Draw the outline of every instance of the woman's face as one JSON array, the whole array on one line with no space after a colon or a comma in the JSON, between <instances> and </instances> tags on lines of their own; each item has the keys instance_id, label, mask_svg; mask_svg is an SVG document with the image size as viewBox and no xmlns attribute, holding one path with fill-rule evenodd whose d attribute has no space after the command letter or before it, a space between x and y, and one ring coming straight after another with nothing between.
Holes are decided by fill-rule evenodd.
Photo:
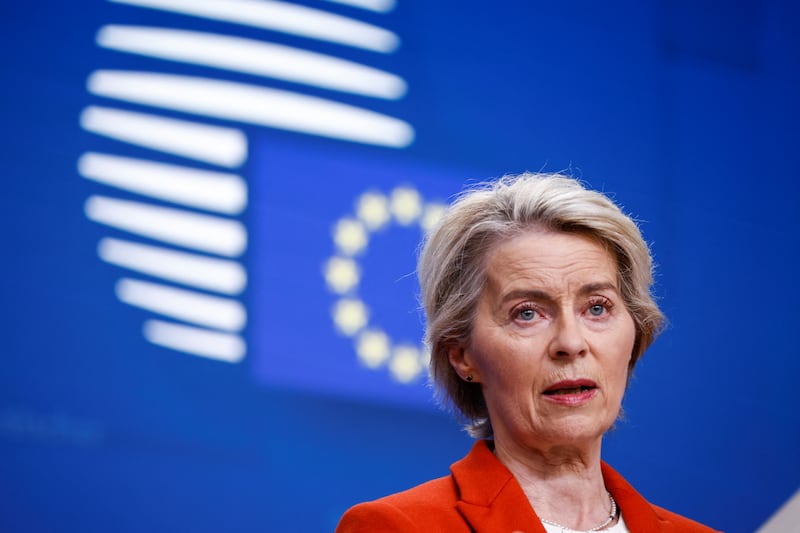
<instances>
[{"instance_id":1,"label":"woman's face","mask_svg":"<svg viewBox=\"0 0 800 533\"><path fill-rule=\"evenodd\" d=\"M524 446L596 444L617 417L627 380L627 371L634 344L635 326L619 292L617 266L613 257L598 243L581 235L532 230L497 246L488 258L487 280L480 298L471 337L466 344L449 350L450 362L463 378L472 373L473 381L480 383L488 408L496 441L504 440Z\"/></svg>"}]
</instances>

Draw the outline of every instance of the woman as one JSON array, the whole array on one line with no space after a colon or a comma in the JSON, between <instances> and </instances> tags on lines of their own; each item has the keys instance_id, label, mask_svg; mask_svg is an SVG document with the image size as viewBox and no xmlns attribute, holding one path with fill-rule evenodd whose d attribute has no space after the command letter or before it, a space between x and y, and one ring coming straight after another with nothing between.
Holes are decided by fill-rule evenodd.
<instances>
[{"instance_id":1,"label":"woman","mask_svg":"<svg viewBox=\"0 0 800 533\"><path fill-rule=\"evenodd\" d=\"M451 466L451 475L381 499L353 507L341 518L338 533L392 531L455 532L558 532L580 531L645 532L706 532L712 529L648 503L617 473L601 461L601 439L618 417L624 392L635 363L655 339L664 318L651 296L652 260L636 224L602 194L585 189L577 181L561 175L523 174L466 192L452 206L425 244L417 267L427 319L426 338L431 348L431 374L442 397L466 420L469 433L479 439L467 456Z\"/></svg>"}]
</instances>

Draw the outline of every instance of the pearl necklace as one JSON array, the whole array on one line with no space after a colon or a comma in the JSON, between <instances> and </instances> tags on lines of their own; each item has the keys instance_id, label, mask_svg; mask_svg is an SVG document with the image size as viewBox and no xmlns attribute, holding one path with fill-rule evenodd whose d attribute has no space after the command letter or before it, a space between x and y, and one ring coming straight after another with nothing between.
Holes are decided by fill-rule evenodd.
<instances>
[{"instance_id":1,"label":"pearl necklace","mask_svg":"<svg viewBox=\"0 0 800 533\"><path fill-rule=\"evenodd\" d=\"M611 507L608 518L603 523L586 530L586 532L595 532L604 529L613 522L617 515L617 504L610 492L607 492L610 501ZM555 522L541 518L540 517L541 522L557 527L563 530L574 531L578 531Z\"/></svg>"}]
</instances>

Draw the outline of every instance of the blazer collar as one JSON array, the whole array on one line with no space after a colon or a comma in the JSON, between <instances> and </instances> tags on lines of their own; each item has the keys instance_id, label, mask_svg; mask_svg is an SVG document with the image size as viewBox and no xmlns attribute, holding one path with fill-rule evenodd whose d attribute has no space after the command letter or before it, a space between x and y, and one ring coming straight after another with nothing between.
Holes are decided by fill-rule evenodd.
<instances>
[{"instance_id":1,"label":"blazer collar","mask_svg":"<svg viewBox=\"0 0 800 533\"><path fill-rule=\"evenodd\" d=\"M519 484L508 469L495 457L487 441L477 441L467 456L451 466L452 475L459 492L458 510L475 533L547 533ZM603 461L601 468L605 484L619 505L628 527L632 531L662 532L666 525L658 516L650 504L619 474Z\"/></svg>"},{"instance_id":2,"label":"blazer collar","mask_svg":"<svg viewBox=\"0 0 800 533\"><path fill-rule=\"evenodd\" d=\"M508 469L494 456L486 441L477 441L467 456L451 466L451 471L459 492L458 510L475 533L510 533L514 532L527 533L546 533L538 517L535 513L521 487Z\"/></svg>"},{"instance_id":3,"label":"blazer collar","mask_svg":"<svg viewBox=\"0 0 800 533\"><path fill-rule=\"evenodd\" d=\"M625 519L626 524L630 531L643 531L652 532L670 531L672 526L666 521L661 519L656 513L652 505L646 500L618 473L606 463L602 461L601 469L605 485L616 501Z\"/></svg>"}]
</instances>

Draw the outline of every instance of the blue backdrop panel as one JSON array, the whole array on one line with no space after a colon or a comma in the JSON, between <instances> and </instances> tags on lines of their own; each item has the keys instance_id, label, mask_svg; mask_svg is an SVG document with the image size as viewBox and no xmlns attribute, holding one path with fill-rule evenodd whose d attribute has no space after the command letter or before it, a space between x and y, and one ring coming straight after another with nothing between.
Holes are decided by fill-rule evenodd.
<instances>
[{"instance_id":1,"label":"blue backdrop panel","mask_svg":"<svg viewBox=\"0 0 800 533\"><path fill-rule=\"evenodd\" d=\"M251 262L262 277L251 288L253 318L259 326L252 331L255 370L260 381L271 385L408 405L433 406L422 366L401 380L392 369L392 347L412 347L422 353L423 319L417 296L419 292L414 272L417 247L423 235L422 219L426 205L442 205L459 186L464 174L438 170L404 161L393 152L384 153L294 142L263 136L254 150L252 192L255 202L264 208L251 214L254 241ZM389 345L388 353L377 359L372 368L360 361L357 353L358 337L341 331L331 311L342 298L362 304L367 311L365 330L381 331ZM352 253L342 252L335 243L336 229L340 221L357 220L358 202L366 193L387 203L378 210L380 227L365 230L364 245ZM338 292L326 282L327 263L334 258L351 259L359 275L354 287ZM390 212L393 191L414 191L420 212L411 220L399 219Z\"/></svg>"},{"instance_id":2,"label":"blue backdrop panel","mask_svg":"<svg viewBox=\"0 0 800 533\"><path fill-rule=\"evenodd\" d=\"M793 326L797 321L798 150L800 46L797 8L784 1L740 2L722 9L708 2L528 2L400 1L384 12L328 1L251 2L241 18L230 3L214 14L182 12L173 1L151 9L136 1L43 2L0 6L3 142L3 335L0 383L0 529L11 531L331 531L346 507L446 474L448 465L466 452L471 442L435 404L422 373L422 319L416 298L415 255L427 214L459 192L464 184L522 170L566 170L611 195L640 222L657 261L657 292L671 325L642 360L625 400L625 418L607 438L603 455L652 501L732 533L755 531L800 485L800 422L793 390L800 373L800 359ZM276 45L390 73L395 89L380 96L362 94L368 84L351 73L334 80L351 84L343 91L312 80L322 69L306 68L303 80L285 72L300 59L264 65ZM396 36L400 45L356 45L320 38L306 22L294 34L260 13L275 6L371 24ZM123 179L120 170L86 168L94 154L163 165L212 178L162 191L178 174L137 170L126 184L103 182L91 173ZM152 208L169 208L178 217L202 215L209 226L187 225L195 241L164 236L179 225L163 216L147 231L113 223L123 212L121 201L134 202L139 217ZM138 139L101 132L102 127L125 131L121 121L91 122L109 111L190 123L189 129L158 146L171 127L163 123ZM244 285L212 285L218 274L189 275L200 264L244 275ZM336 241L341 222L361 223L363 245L347 248ZM232 231L247 244L232 251L212 238L215 230ZM365 352L357 347L365 330L384 335ZM241 39L259 51L253 55L221 48ZM204 34L176 56L186 31ZM359 304L343 315L335 314L342 300ZM365 197L376 201L368 217L359 210ZM169 291L169 298L153 298L147 290ZM217 44L192 57L209 38ZM155 333L182 332L166 340ZM156 40L167 29L174 40ZM374 125L357 131L361 119Z\"/></svg>"}]
</instances>

